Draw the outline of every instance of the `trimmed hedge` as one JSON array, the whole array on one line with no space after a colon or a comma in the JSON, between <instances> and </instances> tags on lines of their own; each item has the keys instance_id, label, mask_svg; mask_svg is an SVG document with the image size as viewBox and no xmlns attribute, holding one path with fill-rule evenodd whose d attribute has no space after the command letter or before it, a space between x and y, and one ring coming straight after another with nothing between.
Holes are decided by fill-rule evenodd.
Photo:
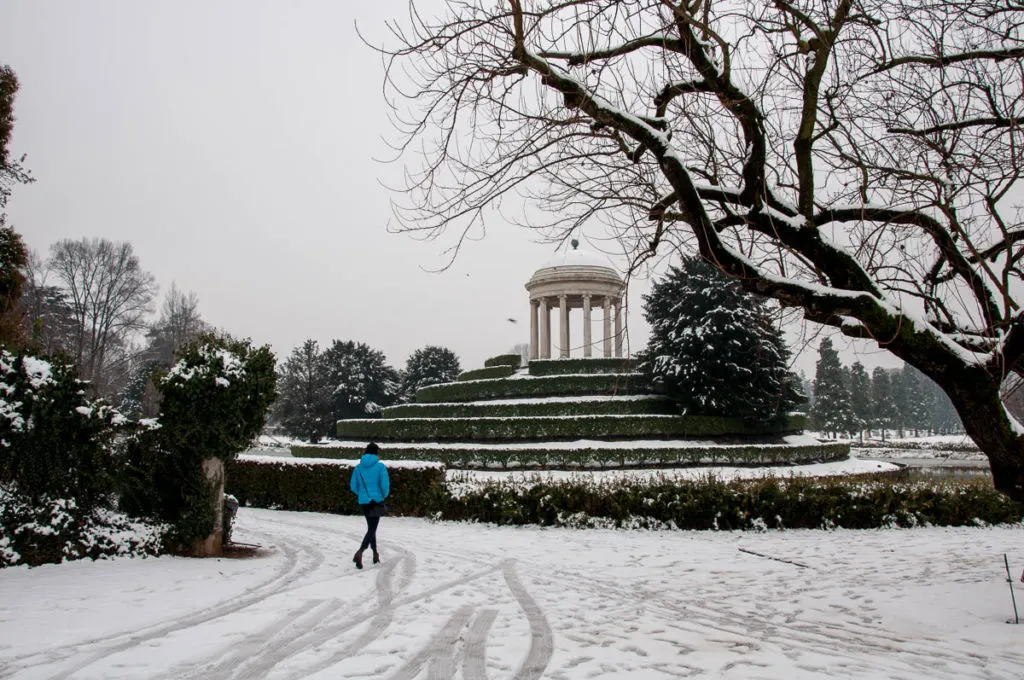
<instances>
[{"instance_id":1,"label":"trimmed hedge","mask_svg":"<svg viewBox=\"0 0 1024 680\"><path fill-rule=\"evenodd\" d=\"M362 514L355 497L349 487L354 461L347 465L332 461L306 460L265 457L242 457L228 463L226 474L226 492L235 496L242 505L296 511L329 512L341 514ZM436 498L444 493L445 469L437 464L422 468L388 467L392 493L387 500L389 515L424 516L436 502Z\"/></svg>"},{"instance_id":2,"label":"trimmed hedge","mask_svg":"<svg viewBox=\"0 0 1024 680\"><path fill-rule=\"evenodd\" d=\"M513 375L518 368L511 366L494 366L464 372L458 375L456 381L468 381L488 379L503 378Z\"/></svg>"},{"instance_id":3,"label":"trimmed hedge","mask_svg":"<svg viewBox=\"0 0 1024 680\"><path fill-rule=\"evenodd\" d=\"M484 367L503 366L510 366L517 370L520 367L522 359L519 354L503 354L487 359L484 363Z\"/></svg>"},{"instance_id":4,"label":"trimmed hedge","mask_svg":"<svg viewBox=\"0 0 1024 680\"><path fill-rule=\"evenodd\" d=\"M551 441L585 438L649 438L668 437L691 438L726 436L746 436L797 432L803 429L805 417L795 416L773 423L755 424L737 418L706 416L654 415L545 416L516 418L468 418L430 419L408 418L343 420L338 422L336 430L339 439L358 439L381 442L400 441L452 441L493 442L526 440Z\"/></svg>"},{"instance_id":5,"label":"trimmed hedge","mask_svg":"<svg viewBox=\"0 0 1024 680\"><path fill-rule=\"evenodd\" d=\"M631 359L623 358L605 358L578 358L531 360L528 366L530 375L539 376L589 374L628 373L635 371L635 364Z\"/></svg>"},{"instance_id":6,"label":"trimmed hedge","mask_svg":"<svg viewBox=\"0 0 1024 680\"><path fill-rule=\"evenodd\" d=\"M729 465L744 466L802 464L848 459L850 447L848 443L824 443L813 445L795 445L752 443L732 445L704 445L688 447L644 447L641 442L627 448L602 448L584 447L568 449L557 448L469 447L418 447L414 444L396 444L383 447L380 455L386 460L436 460L451 469L599 469L619 467L677 467L703 465ZM349 445L292 446L292 454L300 457L351 459L361 455L364 444Z\"/></svg>"},{"instance_id":7,"label":"trimmed hedge","mask_svg":"<svg viewBox=\"0 0 1024 680\"><path fill-rule=\"evenodd\" d=\"M650 394L651 390L641 374L600 374L596 375L569 375L532 378L507 378L449 383L427 386L416 391L416 403L460 402L510 398L615 394Z\"/></svg>"},{"instance_id":8,"label":"trimmed hedge","mask_svg":"<svg viewBox=\"0 0 1024 680\"><path fill-rule=\"evenodd\" d=\"M725 482L712 478L694 482L633 480L596 483L583 480L533 483L491 482L449 498L437 518L449 520L468 520L508 525L537 524L547 526L717 530L785 528L834 528L861 529L926 525L961 526L1020 522L1024 516L1024 507L995 490L990 482L909 482L860 476L826 478L768 478Z\"/></svg>"},{"instance_id":9,"label":"trimmed hedge","mask_svg":"<svg viewBox=\"0 0 1024 680\"><path fill-rule=\"evenodd\" d=\"M384 408L381 415L385 419L410 418L433 418L514 417L583 415L646 414L676 415L678 411L672 402L659 396L646 399L624 399L611 396L600 400L580 401L537 402L513 404L490 403L486 402L468 403L406 404Z\"/></svg>"}]
</instances>

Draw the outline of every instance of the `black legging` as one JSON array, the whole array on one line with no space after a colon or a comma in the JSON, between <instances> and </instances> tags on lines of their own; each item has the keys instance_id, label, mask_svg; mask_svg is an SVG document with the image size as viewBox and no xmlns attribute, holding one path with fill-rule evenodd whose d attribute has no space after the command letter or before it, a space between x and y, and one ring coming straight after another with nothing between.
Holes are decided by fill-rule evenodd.
<instances>
[{"instance_id":1,"label":"black legging","mask_svg":"<svg viewBox=\"0 0 1024 680\"><path fill-rule=\"evenodd\" d=\"M377 552L376 533L380 518L375 516L369 516L370 504L363 504L362 507L367 524L367 531L361 544L360 551L365 551L369 546L375 553Z\"/></svg>"}]
</instances>

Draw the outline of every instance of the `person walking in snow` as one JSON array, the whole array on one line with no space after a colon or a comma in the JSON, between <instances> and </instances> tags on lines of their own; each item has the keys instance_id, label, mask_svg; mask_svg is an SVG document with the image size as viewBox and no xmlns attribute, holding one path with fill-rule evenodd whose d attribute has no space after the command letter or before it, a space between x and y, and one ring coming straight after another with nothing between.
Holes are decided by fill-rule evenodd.
<instances>
[{"instance_id":1,"label":"person walking in snow","mask_svg":"<svg viewBox=\"0 0 1024 680\"><path fill-rule=\"evenodd\" d=\"M389 477L386 466L378 459L379 446L372 442L366 446L366 450L359 463L354 467L350 483L350 490L356 494L367 523L367 531L358 550L353 557L353 561L358 569L363 569L362 554L369 547L372 551L372 560L375 565L380 562L376 539L376 531L381 517L388 513L384 500L389 495L390 487Z\"/></svg>"}]
</instances>

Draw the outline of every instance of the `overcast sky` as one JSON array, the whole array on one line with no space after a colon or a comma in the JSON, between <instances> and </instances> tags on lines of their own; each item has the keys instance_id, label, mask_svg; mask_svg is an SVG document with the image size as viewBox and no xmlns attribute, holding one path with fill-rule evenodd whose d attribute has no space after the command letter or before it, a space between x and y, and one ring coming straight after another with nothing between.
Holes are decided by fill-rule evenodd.
<instances>
[{"instance_id":1,"label":"overcast sky","mask_svg":"<svg viewBox=\"0 0 1024 680\"><path fill-rule=\"evenodd\" d=\"M57 239L91 237L131 241L143 267L155 275L163 293L173 283L198 295L203 319L236 335L273 347L281 359L308 337L326 345L333 339L361 341L383 351L397 368L416 349L431 343L452 348L469 369L529 338L528 299L523 286L534 270L554 255L553 245L531 242L532 234L497 220L488 224L486 238L467 243L450 270L431 274L447 261L443 244L390 233L390 196L383 184L401 168L374 160L389 156L385 138L393 138L382 93L382 68L378 56L358 39L354 26L378 44L385 36L384 20L405 15L406 0L341 1L337 0L145 0L62 1L0 0L0 63L10 64L20 79L12 152L25 160L38 182L16 189L8 208L10 222L43 257ZM628 327L634 352L646 343L647 329L640 312L640 297L650 282L632 283ZM896 364L876 348L861 345L857 357L868 366ZM812 348L795 366L812 374L817 351Z\"/></svg>"}]
</instances>

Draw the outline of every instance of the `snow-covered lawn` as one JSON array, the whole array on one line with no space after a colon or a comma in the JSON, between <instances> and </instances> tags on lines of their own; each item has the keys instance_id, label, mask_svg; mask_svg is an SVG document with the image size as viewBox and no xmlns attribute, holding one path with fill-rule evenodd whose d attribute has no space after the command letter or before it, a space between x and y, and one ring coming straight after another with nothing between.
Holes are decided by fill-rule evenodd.
<instances>
[{"instance_id":1,"label":"snow-covered lawn","mask_svg":"<svg viewBox=\"0 0 1024 680\"><path fill-rule=\"evenodd\" d=\"M362 518L241 509L235 538L267 547L266 555L251 559L159 559L88 562L0 571L0 678L395 678L616 678L1021 678L1024 667L1024 626L1006 625L1013 612L1002 560L1008 552L1017 577L1024 566L1024 527L738 533L542 529L428 522L420 519L385 518L380 533L383 563L358 572L349 561L363 527Z\"/></svg>"}]
</instances>

